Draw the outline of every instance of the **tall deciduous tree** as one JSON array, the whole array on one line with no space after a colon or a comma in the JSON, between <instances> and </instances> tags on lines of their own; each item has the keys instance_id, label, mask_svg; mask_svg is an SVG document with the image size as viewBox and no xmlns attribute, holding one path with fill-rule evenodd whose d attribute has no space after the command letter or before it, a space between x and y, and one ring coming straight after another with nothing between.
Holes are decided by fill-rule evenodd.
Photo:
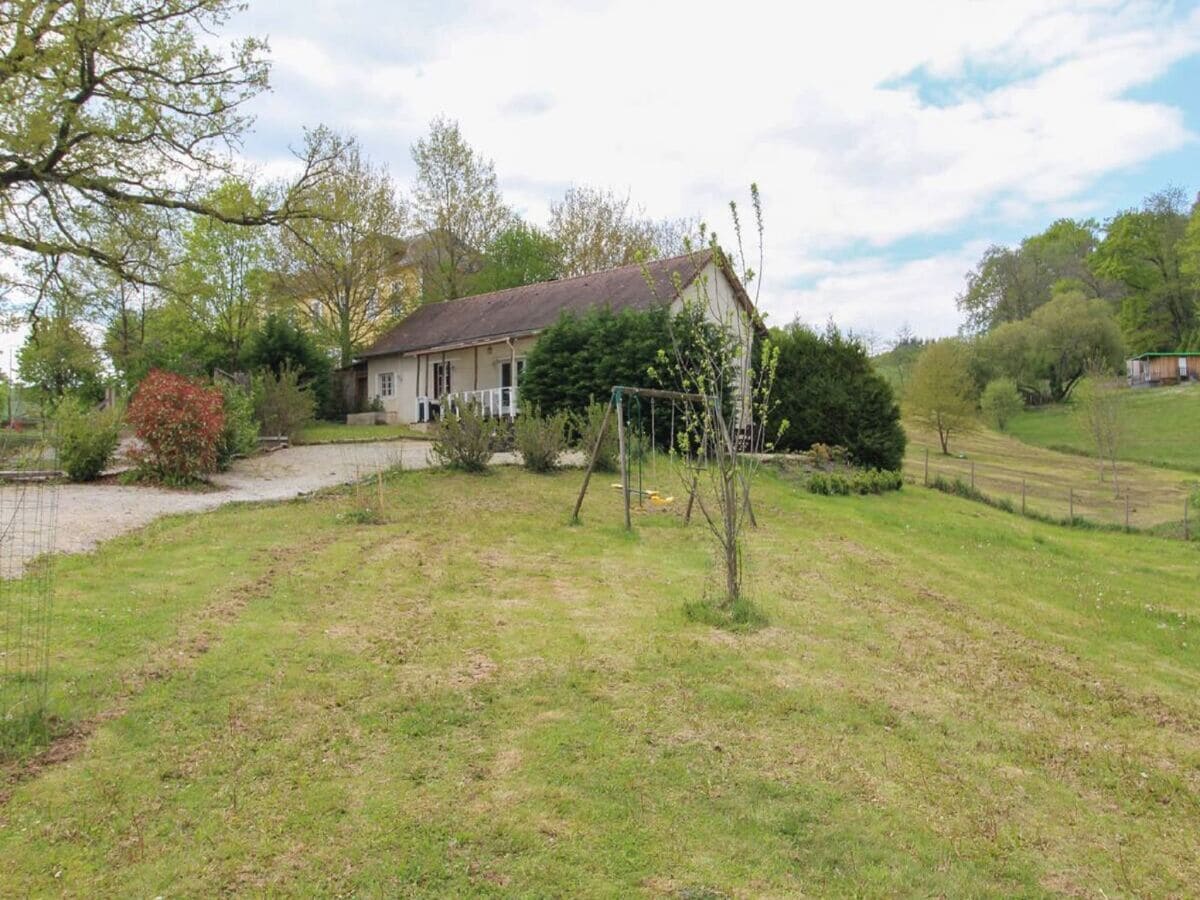
<instances>
[{"instance_id":1,"label":"tall deciduous tree","mask_svg":"<svg viewBox=\"0 0 1200 900\"><path fill-rule=\"evenodd\" d=\"M1148 197L1141 209L1120 213L1108 223L1106 235L1093 256L1093 266L1100 275L1120 281L1128 292L1122 304L1120 322L1128 349L1133 353L1177 349L1200 321L1200 281L1190 275L1185 262L1187 246L1184 240L1188 224L1188 211L1183 191L1171 188Z\"/></svg>"},{"instance_id":2,"label":"tall deciduous tree","mask_svg":"<svg viewBox=\"0 0 1200 900\"><path fill-rule=\"evenodd\" d=\"M452 299L469 293L470 278L483 252L515 220L500 193L493 163L474 150L463 137L457 122L440 117L432 120L429 133L412 145L412 157L416 166L416 178L412 193L412 202L415 224L427 233L432 253L424 275L424 296L430 300Z\"/></svg>"},{"instance_id":3,"label":"tall deciduous tree","mask_svg":"<svg viewBox=\"0 0 1200 900\"><path fill-rule=\"evenodd\" d=\"M338 163L311 207L319 213L317 217L293 219L281 231L280 275L276 289L288 303L305 306L323 343L336 351L343 366L349 364L363 344L377 333L386 320L406 312L412 299L399 281L394 279L399 237L407 227L407 214L386 168L372 163L362 152L355 141L337 138L325 129L319 129L310 136L310 142L340 145Z\"/></svg>"},{"instance_id":4,"label":"tall deciduous tree","mask_svg":"<svg viewBox=\"0 0 1200 900\"><path fill-rule=\"evenodd\" d=\"M270 236L264 229L251 229L202 216L192 222L182 237L182 258L170 281L171 294L188 312L195 328L211 335L215 344L222 348L223 364L232 368L240 365L245 346L265 314L271 254ZM264 203L245 181L229 180L205 200L228 215L236 215L239 210L251 209Z\"/></svg>"},{"instance_id":5,"label":"tall deciduous tree","mask_svg":"<svg viewBox=\"0 0 1200 900\"><path fill-rule=\"evenodd\" d=\"M1113 300L1121 294L1120 284L1100 274L1089 262L1097 244L1097 225L1093 220L1078 221L1061 218L1040 234L1025 238L1017 248L995 246L989 247L974 270L968 273L966 287L956 300L959 308L966 316L966 330L975 333L988 332L1004 324L1024 319L1050 300L1056 290L1074 289L1088 296Z\"/></svg>"},{"instance_id":6,"label":"tall deciduous tree","mask_svg":"<svg viewBox=\"0 0 1200 900\"><path fill-rule=\"evenodd\" d=\"M653 220L645 216L643 209L634 206L628 196L622 197L609 190L578 186L570 187L561 201L551 204L549 234L561 246L563 255L563 274L568 277L591 273L634 263L642 259L649 260L685 253L687 240L696 230L696 224L685 220Z\"/></svg>"},{"instance_id":7,"label":"tall deciduous tree","mask_svg":"<svg viewBox=\"0 0 1200 900\"><path fill-rule=\"evenodd\" d=\"M1036 401L1044 400L1061 401L1067 398L1090 362L1100 363L1113 372L1121 363L1123 347L1120 333L1106 300L1086 298L1079 290L1067 290L1040 307L1027 319L1003 324L978 340L975 363L979 382L985 383L999 376L1011 378L1025 395Z\"/></svg>"},{"instance_id":8,"label":"tall deciduous tree","mask_svg":"<svg viewBox=\"0 0 1200 900\"><path fill-rule=\"evenodd\" d=\"M975 424L975 407L974 384L968 365L967 351L960 341L949 339L932 343L923 350L914 368L908 387L906 402L911 416L937 433L943 454L948 454L950 436L971 430Z\"/></svg>"},{"instance_id":9,"label":"tall deciduous tree","mask_svg":"<svg viewBox=\"0 0 1200 900\"><path fill-rule=\"evenodd\" d=\"M482 266L470 280L472 292L481 293L557 279L562 275L561 249L557 243L538 228L521 223L517 223L499 234L486 249Z\"/></svg>"},{"instance_id":10,"label":"tall deciduous tree","mask_svg":"<svg viewBox=\"0 0 1200 900\"><path fill-rule=\"evenodd\" d=\"M276 223L302 212L291 191L282 207L259 206L230 213L205 200L215 180L228 174L235 164L231 149L251 121L244 106L267 87L266 44L252 37L234 42L227 53L217 50L212 39L238 7L236 0L108 0L102 3L53 0L11 0L0 5L0 245L39 255L87 259L130 279L145 278L123 251L141 236L133 232L123 247L103 238L108 230L125 228L133 211L145 208L210 217L244 225ZM330 161L324 145L309 144L297 187L319 183Z\"/></svg>"}]
</instances>

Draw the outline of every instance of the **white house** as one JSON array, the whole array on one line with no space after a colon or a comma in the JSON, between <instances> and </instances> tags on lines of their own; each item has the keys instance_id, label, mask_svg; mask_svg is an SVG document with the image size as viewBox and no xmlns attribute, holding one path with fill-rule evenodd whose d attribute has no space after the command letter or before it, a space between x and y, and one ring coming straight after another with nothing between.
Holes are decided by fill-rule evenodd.
<instances>
[{"instance_id":1,"label":"white house","mask_svg":"<svg viewBox=\"0 0 1200 900\"><path fill-rule=\"evenodd\" d=\"M539 333L567 314L581 314L590 309L606 306L615 312L664 304L678 312L689 297L703 305L705 316L739 336L745 348L738 363L742 374L736 380L744 400L749 388L744 376L753 331L763 327L743 286L726 262L715 262L711 250L642 264L636 264L578 277L545 282L422 306L377 340L359 359L359 397L379 398L390 420L408 423L428 422L446 402L474 402L491 415L511 417L520 410L520 383L525 359Z\"/></svg>"}]
</instances>

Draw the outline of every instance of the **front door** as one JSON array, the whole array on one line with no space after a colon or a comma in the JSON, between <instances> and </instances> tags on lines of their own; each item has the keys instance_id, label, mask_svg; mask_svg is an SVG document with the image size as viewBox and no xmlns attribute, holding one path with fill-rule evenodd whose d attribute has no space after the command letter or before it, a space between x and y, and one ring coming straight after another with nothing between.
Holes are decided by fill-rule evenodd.
<instances>
[{"instance_id":1,"label":"front door","mask_svg":"<svg viewBox=\"0 0 1200 900\"><path fill-rule=\"evenodd\" d=\"M1187 380L1188 374L1188 359L1184 356L1180 356L1178 359L1178 366L1179 376L1181 380Z\"/></svg>"}]
</instances>

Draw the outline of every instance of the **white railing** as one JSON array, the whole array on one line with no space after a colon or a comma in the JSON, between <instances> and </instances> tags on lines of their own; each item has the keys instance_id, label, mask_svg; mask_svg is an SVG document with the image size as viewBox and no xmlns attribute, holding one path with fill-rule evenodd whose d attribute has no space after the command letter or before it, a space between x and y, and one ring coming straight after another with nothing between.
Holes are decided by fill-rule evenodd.
<instances>
[{"instance_id":1,"label":"white railing","mask_svg":"<svg viewBox=\"0 0 1200 900\"><path fill-rule=\"evenodd\" d=\"M504 387L476 390L458 391L447 394L436 400L426 397L418 397L417 402L417 421L429 421L457 407L470 405L481 411L484 416L513 418L518 414L519 394L517 387Z\"/></svg>"}]
</instances>

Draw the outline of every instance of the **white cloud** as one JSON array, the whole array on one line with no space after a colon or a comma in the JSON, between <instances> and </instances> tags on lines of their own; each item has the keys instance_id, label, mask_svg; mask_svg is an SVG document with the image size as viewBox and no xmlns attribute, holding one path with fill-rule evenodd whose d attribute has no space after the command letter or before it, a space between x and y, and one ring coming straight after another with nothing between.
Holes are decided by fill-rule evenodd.
<instances>
[{"instance_id":1,"label":"white cloud","mask_svg":"<svg viewBox=\"0 0 1200 900\"><path fill-rule=\"evenodd\" d=\"M843 321L904 306L918 330L947 330L943 308L962 282L958 251L913 263L889 264L882 251L904 238L979 232L981 219L1002 222L1074 205L1099 178L1191 141L1179 109L1125 96L1200 48L1200 9L1184 17L1159 3L958 3L798 4L593 0L575 4L475 2L441 18L435 7L421 8L416 20L390 3L334 4L326 0L310 19L282 6L259 6L254 23L272 34L277 92L258 105L263 124L272 135L322 121L358 131L369 151L386 160L399 178L409 171L407 147L437 113L458 118L469 141L493 158L511 201L536 220L565 183L585 182L626 190L657 216L701 214L726 232L725 200L745 197L748 182L759 181L767 206L768 247L767 290L774 302L809 303ZM832 272L806 292L788 291L787 286L824 268ZM875 305L866 309L840 285L866 285ZM849 247L873 247L860 269L842 261ZM936 312L922 313L919 295L937 299ZM336 22L336 40L323 35Z\"/></svg>"},{"instance_id":2,"label":"white cloud","mask_svg":"<svg viewBox=\"0 0 1200 900\"><path fill-rule=\"evenodd\" d=\"M863 258L841 264L831 263L810 287L776 291L764 299L763 306L772 324L783 324L797 317L809 325L820 326L831 319L842 327L883 340L893 337L906 323L922 335L941 336L955 333L961 318L955 306L955 298L962 288L964 275L975 263L985 248L983 242L971 242L951 252L896 264L879 257Z\"/></svg>"}]
</instances>

